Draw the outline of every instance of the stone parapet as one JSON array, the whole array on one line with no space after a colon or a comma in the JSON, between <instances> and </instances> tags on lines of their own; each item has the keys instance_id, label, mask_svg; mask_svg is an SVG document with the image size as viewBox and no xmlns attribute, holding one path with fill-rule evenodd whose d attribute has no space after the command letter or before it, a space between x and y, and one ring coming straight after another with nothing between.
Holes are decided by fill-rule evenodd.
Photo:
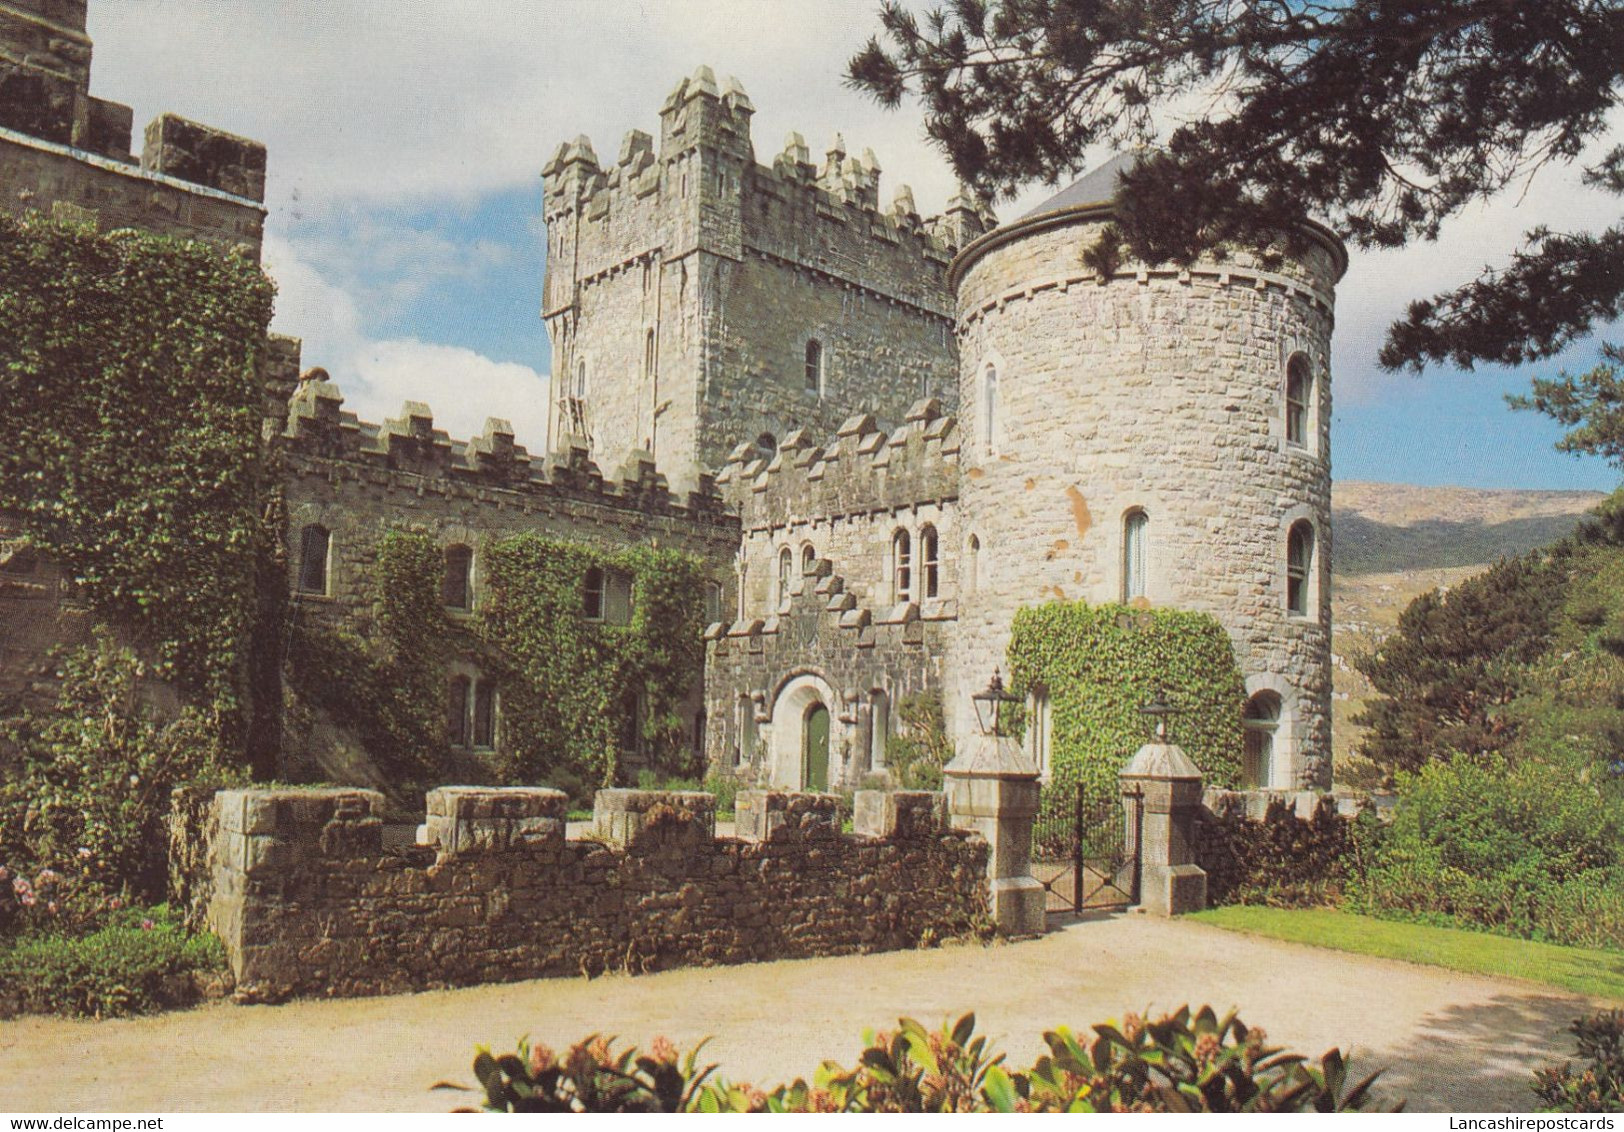
<instances>
[{"instance_id":1,"label":"stone parapet","mask_svg":"<svg viewBox=\"0 0 1624 1132\"><path fill-rule=\"evenodd\" d=\"M569 799L564 792L545 788L449 786L430 790L426 796L427 817L423 840L447 855L502 852L516 847L563 841Z\"/></svg>"},{"instance_id":2,"label":"stone parapet","mask_svg":"<svg viewBox=\"0 0 1624 1132\"><path fill-rule=\"evenodd\" d=\"M725 514L723 500L708 477L702 477L699 488L680 501L667 490L666 482L647 453L635 453L609 478L590 460L585 442L563 436L560 450L541 460L516 443L511 425L504 419L489 418L482 436L459 441L435 426L430 407L420 402L405 402L400 416L376 425L342 409L343 395L322 369L307 370L290 399L283 441L285 452L296 467L310 462L332 476L345 476L338 463L353 469L349 475L375 482L378 475L412 477L409 486L420 487L423 477L469 488L521 493L541 503L549 499L602 502L650 513L680 515L730 526L736 522Z\"/></svg>"},{"instance_id":3,"label":"stone parapet","mask_svg":"<svg viewBox=\"0 0 1624 1132\"><path fill-rule=\"evenodd\" d=\"M854 832L869 836L909 839L933 837L948 827L947 797L942 792L865 790L855 793L853 822Z\"/></svg>"},{"instance_id":4,"label":"stone parapet","mask_svg":"<svg viewBox=\"0 0 1624 1132\"><path fill-rule=\"evenodd\" d=\"M725 499L738 510L746 531L783 525L812 515L828 521L849 516L955 501L959 493L959 431L957 419L943 414L940 401L932 398L916 402L908 411L906 421L893 430L882 430L872 415L859 414L846 421L837 433L819 445L801 429L787 435L770 456L745 443L737 446L715 480Z\"/></svg>"},{"instance_id":5,"label":"stone parapet","mask_svg":"<svg viewBox=\"0 0 1624 1132\"><path fill-rule=\"evenodd\" d=\"M985 917L987 844L974 834L931 827L926 800L899 796L889 836L840 834L832 797L763 792L740 799L741 823L749 810L778 817L761 839L709 837L715 798L679 792L613 791L599 796L597 813L615 837L574 840L559 835L563 796L551 790L450 787L429 795L431 845L384 851L378 833L379 795L357 790L256 790L220 792L212 802L207 834L211 879L208 924L224 941L241 999L260 1002L298 995L362 995L533 978L892 950L968 933Z\"/></svg>"}]
</instances>

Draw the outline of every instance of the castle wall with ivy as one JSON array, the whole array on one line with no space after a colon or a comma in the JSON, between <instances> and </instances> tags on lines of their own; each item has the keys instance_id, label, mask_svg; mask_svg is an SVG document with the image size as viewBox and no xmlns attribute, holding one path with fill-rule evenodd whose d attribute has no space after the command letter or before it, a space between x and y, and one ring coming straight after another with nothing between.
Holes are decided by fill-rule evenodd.
<instances>
[{"instance_id":1,"label":"castle wall with ivy","mask_svg":"<svg viewBox=\"0 0 1624 1132\"><path fill-rule=\"evenodd\" d=\"M976 834L948 829L941 795L896 795L894 804L862 808L874 826L843 835L835 796L758 792L741 796L741 837L717 838L713 795L606 790L598 795L594 839L567 838L564 794L546 789L481 790L454 786L428 794L426 844L386 853L382 846L381 797L369 791L224 791L214 800L207 858L208 923L225 944L241 998L273 1001L297 995L367 995L552 976L575 976L896 950L968 935L986 924L987 843Z\"/></svg>"}]
</instances>

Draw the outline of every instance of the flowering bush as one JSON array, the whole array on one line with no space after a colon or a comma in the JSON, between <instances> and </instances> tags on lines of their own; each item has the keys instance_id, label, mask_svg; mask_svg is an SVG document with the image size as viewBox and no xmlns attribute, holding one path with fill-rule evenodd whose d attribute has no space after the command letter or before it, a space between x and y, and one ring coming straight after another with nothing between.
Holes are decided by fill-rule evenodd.
<instances>
[{"instance_id":1,"label":"flowering bush","mask_svg":"<svg viewBox=\"0 0 1624 1132\"><path fill-rule=\"evenodd\" d=\"M196 712L184 711L176 721L161 721L143 700L142 687L149 671L134 655L100 632L94 644L64 656L59 703L51 713L0 722L19 755L0 783L0 861L8 875L0 894L0 936L46 924L63 928L90 927L113 899L161 899L164 891L170 793L178 783L225 781L212 726Z\"/></svg>"},{"instance_id":2,"label":"flowering bush","mask_svg":"<svg viewBox=\"0 0 1624 1132\"><path fill-rule=\"evenodd\" d=\"M1576 1020L1570 1028L1577 1039L1579 1057L1590 1063L1576 1072L1569 1063L1537 1070L1532 1088L1545 1104L1544 1112L1624 1112L1624 1010L1610 1010Z\"/></svg>"},{"instance_id":3,"label":"flowering bush","mask_svg":"<svg viewBox=\"0 0 1624 1132\"><path fill-rule=\"evenodd\" d=\"M518 1054L495 1057L482 1047L473 1067L486 1093L484 1111L847 1112L1258 1112L1355 1111L1370 1107L1374 1073L1348 1087L1346 1063L1336 1049L1315 1062L1268 1045L1262 1029L1246 1027L1232 1012L1221 1018L1207 1006L1192 1014L1186 1007L1152 1022L1127 1014L1122 1021L1095 1025L1092 1039L1081 1039L1064 1026L1043 1036L1051 1052L1028 1069L1010 1071L974 1032L975 1016L966 1014L953 1027L930 1032L913 1020L901 1019L897 1031L864 1035L867 1046L852 1068L825 1061L809 1084L803 1080L769 1089L712 1079L716 1066L697 1067L697 1049L683 1057L667 1039L657 1039L646 1056L631 1048L615 1053L611 1041L594 1036L574 1046L559 1060L548 1049L520 1042Z\"/></svg>"}]
</instances>

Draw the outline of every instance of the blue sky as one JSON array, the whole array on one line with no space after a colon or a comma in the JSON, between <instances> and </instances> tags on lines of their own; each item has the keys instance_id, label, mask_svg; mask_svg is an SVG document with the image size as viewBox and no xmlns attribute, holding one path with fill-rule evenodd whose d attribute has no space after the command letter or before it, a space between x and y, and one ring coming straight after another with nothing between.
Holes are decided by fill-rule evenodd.
<instances>
[{"instance_id":1,"label":"blue sky","mask_svg":"<svg viewBox=\"0 0 1624 1132\"><path fill-rule=\"evenodd\" d=\"M280 286L276 329L305 339L305 365L324 365L346 394L347 406L370 420L397 412L402 399L425 400L455 436L479 431L487 414L512 420L521 443L542 447L550 352L538 315L544 248L539 216L539 169L559 142L586 132L602 157L612 157L627 129L657 133L659 105L670 88L702 61L740 77L758 109L752 132L758 160L771 161L788 129L802 132L816 154L839 128L853 152L872 147L883 165L882 202L903 181L912 185L922 213L939 211L953 187L944 164L922 139L916 112L884 112L840 83L842 63L874 28L874 0L391 0L92 0L93 94L133 104L138 126L165 109L265 141L270 149L266 264ZM1552 364L1517 372L1382 374L1373 363L1382 331L1410 299L1445 288L1504 258L1529 227L1592 228L1617 221L1618 200L1580 185L1574 168L1551 166L1525 185L1454 220L1438 243L1379 254L1356 254L1339 293L1333 356L1333 465L1336 478L1494 487L1611 489L1620 476L1600 461L1563 456L1551 448L1561 429L1538 414L1510 412L1503 393L1526 390L1529 374L1589 368L1596 343L1583 343ZM1053 190L1036 186L999 212L1012 218Z\"/></svg>"}]
</instances>

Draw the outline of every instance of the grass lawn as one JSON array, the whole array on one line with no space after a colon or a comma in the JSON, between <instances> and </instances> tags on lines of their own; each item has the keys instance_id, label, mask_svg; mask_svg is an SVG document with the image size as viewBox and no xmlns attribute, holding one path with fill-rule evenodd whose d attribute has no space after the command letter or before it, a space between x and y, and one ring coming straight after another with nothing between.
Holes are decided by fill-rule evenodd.
<instances>
[{"instance_id":1,"label":"grass lawn","mask_svg":"<svg viewBox=\"0 0 1624 1132\"><path fill-rule=\"evenodd\" d=\"M1226 906L1192 914L1187 918L1234 931L1357 953L1439 966L1460 972L1525 979L1555 986L1581 994L1624 1001L1624 952L1561 946L1471 931L1384 920L1327 909L1282 909L1248 906Z\"/></svg>"}]
</instances>

